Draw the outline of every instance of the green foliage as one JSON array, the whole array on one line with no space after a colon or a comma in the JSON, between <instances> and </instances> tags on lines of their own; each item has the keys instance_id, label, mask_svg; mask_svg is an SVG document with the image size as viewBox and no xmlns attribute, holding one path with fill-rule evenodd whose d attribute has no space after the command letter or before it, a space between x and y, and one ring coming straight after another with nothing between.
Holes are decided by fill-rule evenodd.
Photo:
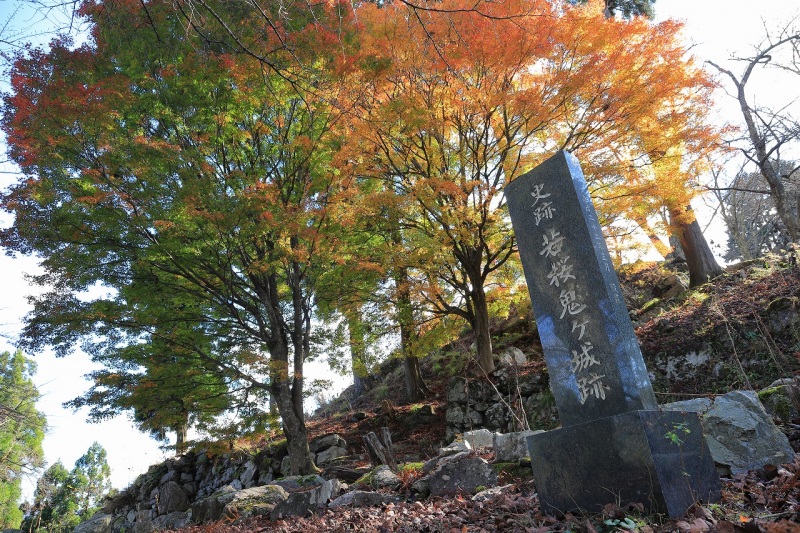
<instances>
[{"instance_id":1,"label":"green foliage","mask_svg":"<svg viewBox=\"0 0 800 533\"><path fill-rule=\"evenodd\" d=\"M34 363L23 356L19 350L13 354L6 352L0 353L0 529L18 527L23 517L19 507L21 476L29 474L42 465L43 459L42 443L46 424L45 416L35 409L35 403L39 398L39 394L32 380L36 367Z\"/></svg>"},{"instance_id":2,"label":"green foliage","mask_svg":"<svg viewBox=\"0 0 800 533\"><path fill-rule=\"evenodd\" d=\"M665 434L665 438L677 446L681 446L684 442L684 438L692 432L688 427L686 423L677 423L679 424L674 424L672 429Z\"/></svg>"},{"instance_id":3,"label":"green foliage","mask_svg":"<svg viewBox=\"0 0 800 533\"><path fill-rule=\"evenodd\" d=\"M91 517L100 507L103 497L110 489L110 470L106 460L106 450L96 442L76 461L75 466L69 473L59 461L48 468L38 481L34 496L34 502L30 513L25 519L21 528L23 532L40 532L57 533L71 531L75 526Z\"/></svg>"}]
</instances>

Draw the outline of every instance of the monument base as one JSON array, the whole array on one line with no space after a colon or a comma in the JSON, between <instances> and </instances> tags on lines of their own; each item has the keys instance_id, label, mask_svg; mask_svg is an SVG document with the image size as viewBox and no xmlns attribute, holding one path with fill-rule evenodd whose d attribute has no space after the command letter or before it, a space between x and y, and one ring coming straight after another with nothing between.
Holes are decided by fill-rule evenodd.
<instances>
[{"instance_id":1,"label":"monument base","mask_svg":"<svg viewBox=\"0 0 800 533\"><path fill-rule=\"evenodd\" d=\"M606 504L642 503L649 511L665 513L674 518L683 516L691 505L697 501L716 502L720 497L720 482L696 413L661 411L631 411L530 436L527 440L535 483L543 511L553 515L578 509L598 514Z\"/></svg>"}]
</instances>

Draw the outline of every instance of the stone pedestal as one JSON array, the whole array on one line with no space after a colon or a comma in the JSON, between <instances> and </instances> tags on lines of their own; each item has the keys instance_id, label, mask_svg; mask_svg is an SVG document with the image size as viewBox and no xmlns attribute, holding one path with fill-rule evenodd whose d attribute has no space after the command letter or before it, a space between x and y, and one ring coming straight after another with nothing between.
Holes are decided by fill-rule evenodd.
<instances>
[{"instance_id":1,"label":"stone pedestal","mask_svg":"<svg viewBox=\"0 0 800 533\"><path fill-rule=\"evenodd\" d=\"M720 499L719 480L697 416L693 413L649 410L630 412L598 419L531 436L527 439L534 477L543 511L553 515L579 509L598 514L606 504L643 503L649 511L665 513L674 518L682 516L695 501L714 502Z\"/></svg>"}]
</instances>

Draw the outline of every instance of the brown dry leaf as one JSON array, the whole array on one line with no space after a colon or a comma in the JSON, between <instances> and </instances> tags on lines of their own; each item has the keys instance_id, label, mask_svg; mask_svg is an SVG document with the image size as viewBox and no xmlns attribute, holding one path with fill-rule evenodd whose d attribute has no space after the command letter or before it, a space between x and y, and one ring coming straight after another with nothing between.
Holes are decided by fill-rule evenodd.
<instances>
[{"instance_id":1,"label":"brown dry leaf","mask_svg":"<svg viewBox=\"0 0 800 533\"><path fill-rule=\"evenodd\" d=\"M690 533L703 533L707 532L710 528L709 524L705 520L701 518L697 518L691 523Z\"/></svg>"}]
</instances>

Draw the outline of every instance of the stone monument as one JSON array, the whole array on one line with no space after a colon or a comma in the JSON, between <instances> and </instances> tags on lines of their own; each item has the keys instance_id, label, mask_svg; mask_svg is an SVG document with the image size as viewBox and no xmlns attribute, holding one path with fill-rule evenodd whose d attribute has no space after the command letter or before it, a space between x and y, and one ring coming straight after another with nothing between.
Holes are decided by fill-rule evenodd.
<instances>
[{"instance_id":1,"label":"stone monument","mask_svg":"<svg viewBox=\"0 0 800 533\"><path fill-rule=\"evenodd\" d=\"M653 511L668 513L672 517L683 516L694 501L717 501L720 496L719 480L696 414L659 410L604 238L577 159L563 150L506 186L505 194L529 290L562 428L528 437L534 479L543 509L551 513L563 513L576 508L598 513L608 503L640 502Z\"/></svg>"}]
</instances>

